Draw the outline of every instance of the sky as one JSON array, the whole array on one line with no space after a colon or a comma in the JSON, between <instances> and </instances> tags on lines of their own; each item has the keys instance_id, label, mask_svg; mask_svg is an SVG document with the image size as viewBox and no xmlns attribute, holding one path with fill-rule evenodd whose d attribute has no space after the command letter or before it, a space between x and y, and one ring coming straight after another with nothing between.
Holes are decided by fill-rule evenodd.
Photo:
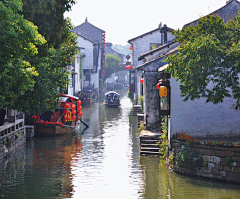
<instances>
[{"instance_id":1,"label":"sky","mask_svg":"<svg viewBox=\"0 0 240 199\"><path fill-rule=\"evenodd\" d=\"M173 29L182 29L183 25L197 19L202 16L204 16L220 8L226 4L226 0L123 0L119 1L111 0L76 0L77 3L73 6L71 11L64 14L64 16L70 18L74 26L77 26L85 22L86 16L89 23L90 23L106 32L106 42L110 42L114 44L126 45L128 40L155 29L157 29L161 21L164 26L164 24Z\"/></svg>"}]
</instances>

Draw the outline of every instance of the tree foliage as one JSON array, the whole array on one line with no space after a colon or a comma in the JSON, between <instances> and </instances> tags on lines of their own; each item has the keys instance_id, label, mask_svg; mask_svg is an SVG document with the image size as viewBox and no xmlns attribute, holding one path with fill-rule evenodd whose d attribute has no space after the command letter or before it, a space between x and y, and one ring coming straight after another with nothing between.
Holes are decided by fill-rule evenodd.
<instances>
[{"instance_id":1,"label":"tree foliage","mask_svg":"<svg viewBox=\"0 0 240 199\"><path fill-rule=\"evenodd\" d=\"M23 8L22 13L26 19L33 22L36 26L38 26L40 34L42 34L48 42L48 46L50 47L59 48L61 44L67 41L68 39L67 37L68 31L66 28L69 24L67 20L64 17L64 12L69 11L74 3L75 5L75 0L23 0Z\"/></svg>"},{"instance_id":2,"label":"tree foliage","mask_svg":"<svg viewBox=\"0 0 240 199\"><path fill-rule=\"evenodd\" d=\"M239 88L240 67L240 13L233 19L224 24L224 20L218 16L212 16L212 15L204 17L199 20L197 25L193 27L191 26L185 29L174 31L173 34L176 35L175 41L179 42L180 44L177 54L171 55L165 60L169 63L168 71L181 82L180 83L181 96L185 97L184 101L189 99L194 100L202 97L206 98L206 102L213 102L213 104L222 103L225 97L230 97L236 100L235 109L240 109L240 86Z\"/></svg>"},{"instance_id":3,"label":"tree foliage","mask_svg":"<svg viewBox=\"0 0 240 199\"><path fill-rule=\"evenodd\" d=\"M33 78L35 82L34 89L27 92L19 98L16 102L15 107L17 110L21 110L28 114L35 113L33 114L38 114L42 113L46 111L53 111L58 104L59 95L58 95L60 90L65 90L67 85L68 81L69 72L64 68L68 65L71 65L74 60L74 56L76 53L77 48L76 41L76 35L68 31L67 41L61 44L59 48L50 48L45 52L44 56L36 56L31 58L31 62L35 67L39 75Z\"/></svg>"},{"instance_id":4,"label":"tree foliage","mask_svg":"<svg viewBox=\"0 0 240 199\"><path fill-rule=\"evenodd\" d=\"M109 54L108 53L105 57L105 63L106 67L105 69L106 73L104 77L104 81L112 74L115 72L120 70L121 68L120 64L121 60L122 59L118 56L120 55L114 54L115 55Z\"/></svg>"},{"instance_id":5,"label":"tree foliage","mask_svg":"<svg viewBox=\"0 0 240 199\"><path fill-rule=\"evenodd\" d=\"M2 0L0 3L0 9L1 13L0 20L0 79L1 83L0 92L0 109L7 107L10 109L17 109L29 114L32 113L38 114L48 110L53 110L57 103L59 89L64 89L68 81L68 73L64 67L73 63L77 48L76 41L76 35L70 32L72 26L69 19L63 19L63 15L64 11L69 10L74 1L70 0L55 1L55 0L24 1L24 3L28 2L30 7L28 13L22 10L22 4L20 0L14 0L10 1ZM40 22L42 23L39 28L33 24ZM36 8L35 12L31 12L32 8ZM22 16L23 12L27 16ZM51 30L46 28L51 26ZM32 13L31 17L27 15ZM48 15L49 18L43 18ZM42 4L42 9L39 8ZM45 19L47 21L40 20ZM36 13L38 14L36 18ZM55 31L60 31L59 33ZM43 34L42 36L39 32Z\"/></svg>"},{"instance_id":6,"label":"tree foliage","mask_svg":"<svg viewBox=\"0 0 240 199\"><path fill-rule=\"evenodd\" d=\"M17 0L9 1L0 1L0 13L1 11L0 20L0 80L1 84L0 91L0 109L1 109L7 106L11 107L14 103L14 100L20 96L25 92L33 89L34 83L33 77L37 77L38 73L35 68L26 58L30 56L35 56L38 52L37 45L41 45L47 42L39 33L36 26L31 22L25 20L23 16L17 13L23 8L21 2Z\"/></svg>"}]
</instances>

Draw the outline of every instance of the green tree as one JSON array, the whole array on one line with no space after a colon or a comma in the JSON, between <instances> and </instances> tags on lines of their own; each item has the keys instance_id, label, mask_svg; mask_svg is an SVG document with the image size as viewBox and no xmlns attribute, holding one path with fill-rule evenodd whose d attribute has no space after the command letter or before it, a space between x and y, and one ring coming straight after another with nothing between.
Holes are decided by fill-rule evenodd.
<instances>
[{"instance_id":1,"label":"green tree","mask_svg":"<svg viewBox=\"0 0 240 199\"><path fill-rule=\"evenodd\" d=\"M67 41L68 39L67 34L68 36L68 29L65 28L69 25L69 24L67 19L64 18L64 14L65 12L70 10L73 5L75 4L75 0L22 0L23 2L23 8L22 13L26 19L33 22L39 28L39 32L45 37L48 42L48 46L50 47L59 48L61 44Z\"/></svg>"},{"instance_id":2,"label":"green tree","mask_svg":"<svg viewBox=\"0 0 240 199\"><path fill-rule=\"evenodd\" d=\"M47 0L23 0L23 13L25 18L31 21L38 26L39 32L46 38L47 42L45 45L39 46L39 55L28 57L29 62L33 65L38 73L33 79L35 83L33 89L26 92L16 99L14 106L15 109L20 110L28 114L39 114L48 111L53 111L58 102L58 92L66 89L69 74L65 68L67 65L71 65L74 60L74 56L77 50L76 35L70 32L72 25L68 18L64 19L63 12L70 10L71 6L76 2L72 0L51 1Z\"/></svg>"},{"instance_id":3,"label":"green tree","mask_svg":"<svg viewBox=\"0 0 240 199\"><path fill-rule=\"evenodd\" d=\"M185 29L174 31L172 34L176 35L175 41L179 42L180 44L177 54L171 55L165 60L169 63L168 71L181 82L180 83L181 96L185 97L184 101L190 99L192 100L200 98L206 98L206 102L213 102L214 105L223 102L225 97L230 97L236 100L235 109L240 109L240 89L239 85L240 65L240 13L233 19L224 24L224 20L218 16L212 16L212 15L201 18L196 26L190 26Z\"/></svg>"},{"instance_id":4,"label":"green tree","mask_svg":"<svg viewBox=\"0 0 240 199\"><path fill-rule=\"evenodd\" d=\"M65 68L67 65L71 65L74 60L74 56L76 53L77 48L76 41L76 35L68 31L68 38L67 42L62 43L59 48L56 49L52 47L46 51L45 56L38 56L31 59L32 64L36 67L39 75L33 78L35 82L34 86L34 90L28 91L17 100L15 106L17 110L21 110L28 114L35 113L33 114L38 114L42 113L46 111L53 111L56 106L57 106L59 97L58 95L60 90L65 90L68 82L68 78L69 74Z\"/></svg>"},{"instance_id":5,"label":"green tree","mask_svg":"<svg viewBox=\"0 0 240 199\"><path fill-rule=\"evenodd\" d=\"M105 57L105 63L106 67L105 69L106 73L104 77L104 81L112 74L117 71L121 69L120 63L121 61L121 57L120 59L119 55L115 54L114 55L110 54L107 54Z\"/></svg>"},{"instance_id":6,"label":"green tree","mask_svg":"<svg viewBox=\"0 0 240 199\"><path fill-rule=\"evenodd\" d=\"M26 20L23 16L17 13L22 10L22 4L19 0L15 0L9 1L4 0L0 2L0 13L1 11L0 20L0 80L1 84L0 91L0 109L5 108L7 105L10 109L14 107L15 99L19 97L28 91L33 89L34 83L33 78L39 75L35 68L27 58L31 56L34 57L39 52L37 47L47 42L46 41L43 36L39 35L37 28L33 23Z\"/></svg>"},{"instance_id":7,"label":"green tree","mask_svg":"<svg viewBox=\"0 0 240 199\"><path fill-rule=\"evenodd\" d=\"M123 54L127 55L127 54L131 55L132 53L133 52L129 49L130 45L130 44L123 45L119 44L115 44L114 46L113 44L113 49L115 49Z\"/></svg>"}]
</instances>

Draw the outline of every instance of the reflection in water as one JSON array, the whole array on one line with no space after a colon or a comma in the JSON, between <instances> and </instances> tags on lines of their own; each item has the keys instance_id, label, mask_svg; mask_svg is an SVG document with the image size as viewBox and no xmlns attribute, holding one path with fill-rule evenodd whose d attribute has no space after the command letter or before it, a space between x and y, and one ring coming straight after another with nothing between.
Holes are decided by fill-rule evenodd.
<instances>
[{"instance_id":1,"label":"reflection in water","mask_svg":"<svg viewBox=\"0 0 240 199\"><path fill-rule=\"evenodd\" d=\"M136 117L132 117L132 106L130 101L126 96L126 89L117 91L122 95L120 108L106 108L102 105L103 100L90 106L83 107L83 121L89 125L89 128L81 134L52 138L37 138L27 142L26 146L21 148L6 159L0 163L0 197L5 199L10 198L30 199L34 198L81 198L85 199L92 198L120 198L133 199L142 198L146 199L167 198L175 199L210 198L239 198L240 192L240 186L192 178L168 172L164 163L157 157L139 155L139 141L137 133Z\"/></svg>"}]
</instances>

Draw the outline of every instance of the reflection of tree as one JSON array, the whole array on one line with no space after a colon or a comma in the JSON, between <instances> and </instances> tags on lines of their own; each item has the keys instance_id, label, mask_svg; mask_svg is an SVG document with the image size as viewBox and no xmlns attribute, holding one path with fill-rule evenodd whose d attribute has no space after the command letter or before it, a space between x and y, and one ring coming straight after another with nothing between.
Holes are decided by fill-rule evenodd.
<instances>
[{"instance_id":1,"label":"reflection of tree","mask_svg":"<svg viewBox=\"0 0 240 199\"><path fill-rule=\"evenodd\" d=\"M33 153L33 165L34 171L33 169L34 175L38 178L35 184L35 186L44 190L44 193L37 193L42 196L46 196L50 197L57 196L71 198L73 189L72 181L73 177L71 173L71 166L75 163L75 159L80 155L82 150L81 139L78 137L73 137L71 136L67 138L64 136L60 138L39 139L34 148Z\"/></svg>"},{"instance_id":2,"label":"reflection of tree","mask_svg":"<svg viewBox=\"0 0 240 199\"><path fill-rule=\"evenodd\" d=\"M9 192L9 185L11 184L15 184L13 185L18 186L24 182L24 178L26 160L25 153L25 146L21 146L21 147L16 150L16 151L12 153L7 157L2 160L0 160L0 198L5 198L6 194L7 196L6 192ZM16 198L13 193L10 194L14 196L11 198Z\"/></svg>"}]
</instances>

